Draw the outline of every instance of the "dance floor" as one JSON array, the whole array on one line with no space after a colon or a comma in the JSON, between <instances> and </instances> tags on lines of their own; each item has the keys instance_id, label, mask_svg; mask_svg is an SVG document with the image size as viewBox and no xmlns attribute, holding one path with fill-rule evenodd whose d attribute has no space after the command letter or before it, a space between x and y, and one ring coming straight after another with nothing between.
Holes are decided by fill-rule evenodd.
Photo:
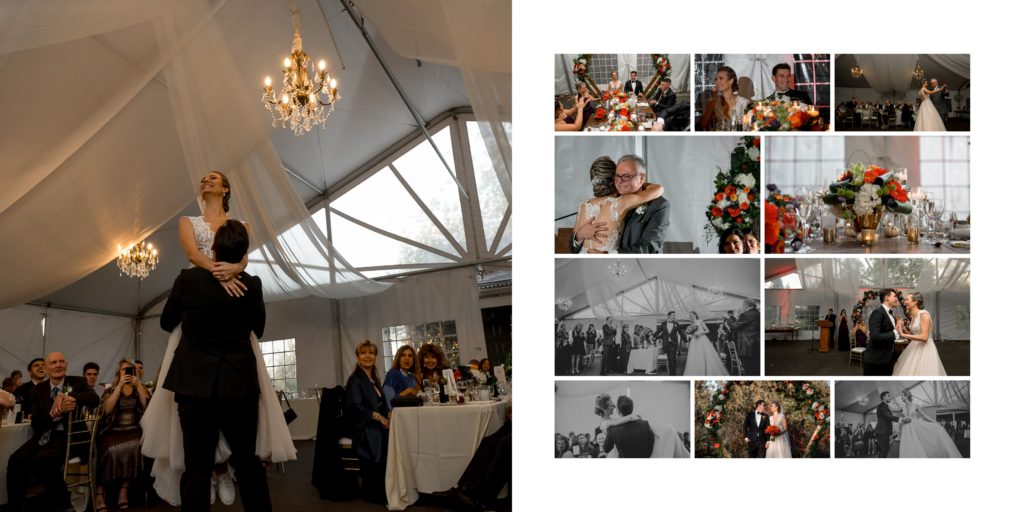
<instances>
[{"instance_id":1,"label":"dance floor","mask_svg":"<svg viewBox=\"0 0 1024 512\"><path fill-rule=\"evenodd\" d=\"M765 344L765 374L783 376L809 375L824 376L842 376L863 375L859 362L849 363L849 352L832 351L827 353L809 352L808 347L811 342L807 340L796 341L768 340ZM970 343L966 341L959 342L940 342L936 344L942 362L948 376L970 376Z\"/></svg>"},{"instance_id":2,"label":"dance floor","mask_svg":"<svg viewBox=\"0 0 1024 512\"><path fill-rule=\"evenodd\" d=\"M876 127L871 127L851 128L848 124L840 126L838 122L836 130L841 132L858 131L867 131L884 133L891 132L913 132L913 125L889 128L884 130ZM949 119L946 123L947 132L965 132L970 131L970 119Z\"/></svg>"}]
</instances>

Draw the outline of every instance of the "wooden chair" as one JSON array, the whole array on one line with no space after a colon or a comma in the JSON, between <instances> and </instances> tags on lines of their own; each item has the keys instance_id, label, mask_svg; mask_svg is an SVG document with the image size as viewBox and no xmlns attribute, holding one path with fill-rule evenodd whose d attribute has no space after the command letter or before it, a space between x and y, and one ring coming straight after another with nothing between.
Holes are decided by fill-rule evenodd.
<instances>
[{"instance_id":1,"label":"wooden chair","mask_svg":"<svg viewBox=\"0 0 1024 512\"><path fill-rule=\"evenodd\" d=\"M728 350L729 356L732 361L732 370L736 376L740 376L744 375L744 370L741 359L739 358L735 343L732 341L727 341L726 345Z\"/></svg>"},{"instance_id":2,"label":"wooden chair","mask_svg":"<svg viewBox=\"0 0 1024 512\"><path fill-rule=\"evenodd\" d=\"M666 354L661 354L657 356L657 370L658 374L661 374L663 368L667 375L669 370L668 357Z\"/></svg>"},{"instance_id":3,"label":"wooden chair","mask_svg":"<svg viewBox=\"0 0 1024 512\"><path fill-rule=\"evenodd\" d=\"M854 359L860 362L860 367L863 368L863 354L866 350L866 347L856 347L856 338L855 331L853 336L850 337L850 353L848 363L848 365L853 363Z\"/></svg>"}]
</instances>

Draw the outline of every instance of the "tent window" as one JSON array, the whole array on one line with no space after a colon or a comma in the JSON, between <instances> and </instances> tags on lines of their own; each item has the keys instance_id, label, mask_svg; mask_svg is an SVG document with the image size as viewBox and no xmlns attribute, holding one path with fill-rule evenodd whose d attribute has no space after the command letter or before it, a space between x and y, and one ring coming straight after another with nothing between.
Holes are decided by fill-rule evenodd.
<instances>
[{"instance_id":1,"label":"tent window","mask_svg":"<svg viewBox=\"0 0 1024 512\"><path fill-rule=\"evenodd\" d=\"M921 188L930 198L943 200L946 212L955 212L960 219L966 219L970 212L969 143L968 137L958 136L944 136L940 137L921 137L919 141L920 147L920 178Z\"/></svg>"},{"instance_id":2,"label":"tent window","mask_svg":"<svg viewBox=\"0 0 1024 512\"><path fill-rule=\"evenodd\" d=\"M834 181L838 176L837 170L846 168L845 155L845 141L843 137L771 137L768 141L770 158L770 170L772 179L780 188L782 193L807 196L809 191L815 191Z\"/></svg>"},{"instance_id":3,"label":"tent window","mask_svg":"<svg viewBox=\"0 0 1024 512\"><path fill-rule=\"evenodd\" d=\"M279 340L260 341L260 347L263 358L274 387L278 391L283 391L287 393L294 393L298 392L297 379L297 370L295 350L295 338Z\"/></svg>"},{"instance_id":4,"label":"tent window","mask_svg":"<svg viewBox=\"0 0 1024 512\"><path fill-rule=\"evenodd\" d=\"M771 280L766 285L766 289L803 289L803 287L799 275L795 272L793 272Z\"/></svg>"},{"instance_id":5,"label":"tent window","mask_svg":"<svg viewBox=\"0 0 1024 512\"><path fill-rule=\"evenodd\" d=\"M695 92L698 99L697 105L704 105L711 97L718 68L725 65L723 54L705 54L697 56L695 70Z\"/></svg>"},{"instance_id":6,"label":"tent window","mask_svg":"<svg viewBox=\"0 0 1024 512\"><path fill-rule=\"evenodd\" d=\"M795 306L794 317L795 326L799 329L815 329L817 320L820 318L820 306L815 305L813 306Z\"/></svg>"},{"instance_id":7,"label":"tent window","mask_svg":"<svg viewBox=\"0 0 1024 512\"><path fill-rule=\"evenodd\" d=\"M468 121L466 125L470 145L480 213L483 225L486 247L491 248L509 206L508 200L495 171L490 155L497 152L497 148L488 148L478 123L474 121ZM499 252L512 241L512 232L511 217L508 218L495 252Z\"/></svg>"},{"instance_id":8,"label":"tent window","mask_svg":"<svg viewBox=\"0 0 1024 512\"><path fill-rule=\"evenodd\" d=\"M956 305L956 326L958 331L963 332L970 332L970 305Z\"/></svg>"},{"instance_id":9,"label":"tent window","mask_svg":"<svg viewBox=\"0 0 1024 512\"><path fill-rule=\"evenodd\" d=\"M382 328L382 333L384 362L385 368L391 368L396 353L403 345L409 345L418 351L423 344L435 344L441 348L448 366L453 368L459 364L459 347L455 320L437 321L411 325L402 325Z\"/></svg>"},{"instance_id":10,"label":"tent window","mask_svg":"<svg viewBox=\"0 0 1024 512\"><path fill-rule=\"evenodd\" d=\"M781 306L777 305L769 305L766 310L765 315L765 321L770 325L775 325L781 323L782 311Z\"/></svg>"},{"instance_id":11,"label":"tent window","mask_svg":"<svg viewBox=\"0 0 1024 512\"><path fill-rule=\"evenodd\" d=\"M831 104L830 63L830 54L794 54L794 70L796 89L810 92L812 103L827 109Z\"/></svg>"}]
</instances>

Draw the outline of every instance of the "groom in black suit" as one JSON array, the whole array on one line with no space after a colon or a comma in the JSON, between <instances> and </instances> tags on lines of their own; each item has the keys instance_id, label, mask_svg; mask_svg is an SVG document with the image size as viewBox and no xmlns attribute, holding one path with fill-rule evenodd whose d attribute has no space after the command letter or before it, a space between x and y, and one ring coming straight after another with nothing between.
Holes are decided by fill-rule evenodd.
<instances>
[{"instance_id":1,"label":"groom in black suit","mask_svg":"<svg viewBox=\"0 0 1024 512\"><path fill-rule=\"evenodd\" d=\"M643 87L641 82L637 78L637 71L631 71L629 75L630 77L624 86L623 91L629 94L633 94L638 96L643 93Z\"/></svg>"},{"instance_id":2,"label":"groom in black suit","mask_svg":"<svg viewBox=\"0 0 1024 512\"><path fill-rule=\"evenodd\" d=\"M669 311L667 320L659 325L653 337L661 340L663 349L668 360L669 374L675 377L677 364L677 352L683 328L676 321L676 315L675 311Z\"/></svg>"},{"instance_id":3,"label":"groom in black suit","mask_svg":"<svg viewBox=\"0 0 1024 512\"><path fill-rule=\"evenodd\" d=\"M749 413L746 417L744 423L744 440L747 445L748 453L748 458L765 458L765 444L767 440L767 435L765 431L769 424L768 416L765 412L765 400L757 400L755 403L755 410Z\"/></svg>"},{"instance_id":4,"label":"groom in black suit","mask_svg":"<svg viewBox=\"0 0 1024 512\"><path fill-rule=\"evenodd\" d=\"M896 412L892 412L889 406L892 400L891 392L883 391L880 396L882 401L876 409L877 421L877 425L874 432L878 442L878 458L887 458L890 447L893 428L893 423L902 417L902 413Z\"/></svg>"},{"instance_id":5,"label":"groom in black suit","mask_svg":"<svg viewBox=\"0 0 1024 512\"><path fill-rule=\"evenodd\" d=\"M210 511L209 491L219 430L223 434L231 450L230 464L234 467L244 509L248 511L270 511L271 507L265 471L256 455L256 443L259 389L256 361L250 339L250 332L262 337L266 318L260 279L242 272L238 276L246 288L245 296L233 297L224 293L219 281L208 271L198 266L182 271L176 279L160 319L162 329L171 332L180 322L182 330L181 340L167 372L163 387L175 393L182 430L185 470L180 483L183 510ZM239 221L229 220L217 230L213 245L216 261L239 263L247 252L249 245L247 228Z\"/></svg>"},{"instance_id":6,"label":"groom in black suit","mask_svg":"<svg viewBox=\"0 0 1024 512\"><path fill-rule=\"evenodd\" d=\"M772 79L775 85L775 90L773 94L769 95L767 99L780 99L787 98L791 101L795 100L805 104L810 105L811 101L807 93L803 91L792 89L789 86L792 75L792 71L789 63L781 63L774 66L772 70Z\"/></svg>"},{"instance_id":7,"label":"groom in black suit","mask_svg":"<svg viewBox=\"0 0 1024 512\"><path fill-rule=\"evenodd\" d=\"M619 458L650 458L653 452L654 440L654 434L648 422L641 419L609 427L603 447L605 452L609 452L614 448L618 448ZM622 416L627 416L633 413L633 400L626 396L618 396L616 407Z\"/></svg>"},{"instance_id":8,"label":"groom in black suit","mask_svg":"<svg viewBox=\"0 0 1024 512\"><path fill-rule=\"evenodd\" d=\"M882 306L873 311L869 319L869 337L866 350L863 355L865 376L892 376L894 360L894 343L898 338L893 310L898 304L898 299L896 291L891 289L883 289L879 295L882 301Z\"/></svg>"}]
</instances>

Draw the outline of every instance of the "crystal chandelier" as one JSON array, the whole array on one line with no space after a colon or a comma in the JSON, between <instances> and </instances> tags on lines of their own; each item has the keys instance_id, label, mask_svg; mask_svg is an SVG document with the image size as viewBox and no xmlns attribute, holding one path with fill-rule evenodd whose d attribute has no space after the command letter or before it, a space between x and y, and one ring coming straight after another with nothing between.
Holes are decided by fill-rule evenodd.
<instances>
[{"instance_id":1,"label":"crystal chandelier","mask_svg":"<svg viewBox=\"0 0 1024 512\"><path fill-rule=\"evenodd\" d=\"M118 245L119 254L116 261L121 274L142 279L146 278L159 261L157 251L151 243L139 242L124 250Z\"/></svg>"},{"instance_id":2,"label":"crystal chandelier","mask_svg":"<svg viewBox=\"0 0 1024 512\"><path fill-rule=\"evenodd\" d=\"M564 299L559 301L557 306L560 311L565 312L571 308L573 303L571 299Z\"/></svg>"},{"instance_id":3,"label":"crystal chandelier","mask_svg":"<svg viewBox=\"0 0 1024 512\"><path fill-rule=\"evenodd\" d=\"M280 121L282 127L288 128L297 136L304 134L317 125L325 127L327 118L333 111L335 102L338 98L337 82L326 69L326 63L323 59L318 62L317 69L313 68L311 58L302 50L301 25L297 3L293 0L290 9L294 30L291 55L284 59L282 89L280 96L274 91L271 78L267 76L264 82L262 102L272 117L272 124L275 128Z\"/></svg>"},{"instance_id":4,"label":"crystal chandelier","mask_svg":"<svg viewBox=\"0 0 1024 512\"><path fill-rule=\"evenodd\" d=\"M624 263L617 261L609 265L609 270L612 275L617 278L621 278L628 274L628 269Z\"/></svg>"},{"instance_id":5,"label":"crystal chandelier","mask_svg":"<svg viewBox=\"0 0 1024 512\"><path fill-rule=\"evenodd\" d=\"M913 72L913 77L917 80L921 80L924 76L925 72L924 72L923 68L921 68L919 64L917 64Z\"/></svg>"},{"instance_id":6,"label":"crystal chandelier","mask_svg":"<svg viewBox=\"0 0 1024 512\"><path fill-rule=\"evenodd\" d=\"M859 65L855 65L851 70L851 75L855 78L860 78L863 76L863 72Z\"/></svg>"}]
</instances>

